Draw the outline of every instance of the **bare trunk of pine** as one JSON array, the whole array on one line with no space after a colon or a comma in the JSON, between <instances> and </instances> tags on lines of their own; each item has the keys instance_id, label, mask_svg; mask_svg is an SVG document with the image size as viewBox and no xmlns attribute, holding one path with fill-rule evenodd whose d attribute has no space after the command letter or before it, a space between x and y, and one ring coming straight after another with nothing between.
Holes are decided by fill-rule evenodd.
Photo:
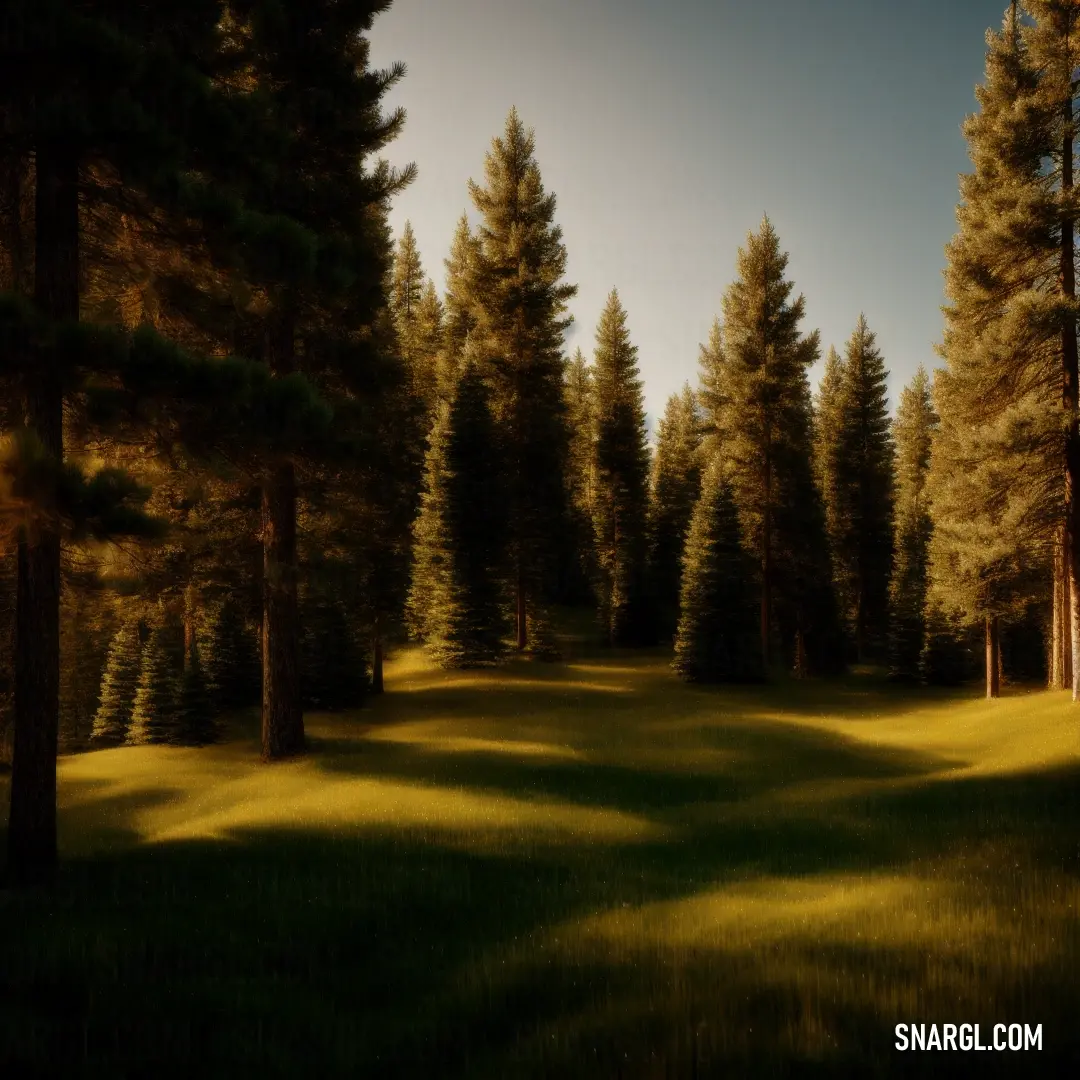
<instances>
[{"instance_id":1,"label":"bare trunk of pine","mask_svg":"<svg viewBox=\"0 0 1080 1080\"><path fill-rule=\"evenodd\" d=\"M1062 562L1062 620L1061 627L1062 671L1062 690L1072 687L1073 660L1070 616L1072 591L1068 569L1069 556L1068 541L1068 531L1063 534L1061 558Z\"/></svg>"},{"instance_id":2,"label":"bare trunk of pine","mask_svg":"<svg viewBox=\"0 0 1080 1080\"><path fill-rule=\"evenodd\" d=\"M57 862L56 803L60 657L59 629L61 544L57 517L56 489L44 491L34 519L19 538L16 604L13 753L8 840L8 877L14 884L49 878ZM69 148L41 144L36 151L36 182L35 301L41 313L54 320L79 319L79 273L78 158ZM54 460L63 460L62 382L57 359L45 353L33 364L26 381L25 419Z\"/></svg>"},{"instance_id":3,"label":"bare trunk of pine","mask_svg":"<svg viewBox=\"0 0 1080 1080\"><path fill-rule=\"evenodd\" d=\"M372 660L371 691L374 695L384 693L384 656L382 618L381 614L376 614L372 646Z\"/></svg>"},{"instance_id":4,"label":"bare trunk of pine","mask_svg":"<svg viewBox=\"0 0 1080 1080\"><path fill-rule=\"evenodd\" d=\"M278 461L263 478L262 499L263 590L262 665L263 673L262 716L262 758L267 761L296 755L304 751L304 729L299 674L299 619L297 589L297 553L296 538L297 488L294 464L289 461ZM276 375L288 375L295 367L293 322L287 311L283 311L271 331L268 346L270 365Z\"/></svg>"},{"instance_id":5,"label":"bare trunk of pine","mask_svg":"<svg viewBox=\"0 0 1080 1080\"><path fill-rule=\"evenodd\" d=\"M184 636L183 669L186 673L191 669L195 650L195 605L194 588L190 585L185 590L183 622Z\"/></svg>"},{"instance_id":6,"label":"bare trunk of pine","mask_svg":"<svg viewBox=\"0 0 1080 1080\"><path fill-rule=\"evenodd\" d=\"M765 496L763 518L762 559L762 583L760 621L761 648L763 664L767 672L771 659L770 641L771 637L770 615L771 607L771 579L772 573L771 550L771 496L770 471L767 464L765 478Z\"/></svg>"},{"instance_id":7,"label":"bare trunk of pine","mask_svg":"<svg viewBox=\"0 0 1080 1080\"><path fill-rule=\"evenodd\" d=\"M519 547L517 559L516 604L516 647L518 651L524 651L527 646L527 617L525 571L523 558Z\"/></svg>"},{"instance_id":8,"label":"bare trunk of pine","mask_svg":"<svg viewBox=\"0 0 1080 1080\"><path fill-rule=\"evenodd\" d=\"M296 558L296 484L293 464L286 462L277 465L263 483L262 506L263 545L263 601L262 652L263 684L262 717L262 756L266 761L300 754L304 748L304 731L299 682L299 648Z\"/></svg>"},{"instance_id":9,"label":"bare trunk of pine","mask_svg":"<svg viewBox=\"0 0 1080 1080\"><path fill-rule=\"evenodd\" d=\"M993 615L986 618L985 656L986 660L986 698L993 699L1000 697L1000 663L999 640L999 616Z\"/></svg>"},{"instance_id":10,"label":"bare trunk of pine","mask_svg":"<svg viewBox=\"0 0 1080 1080\"><path fill-rule=\"evenodd\" d=\"M1064 621L1064 534L1060 533L1055 539L1053 557L1052 614L1050 637L1050 659L1048 685L1050 689L1057 690L1064 689L1065 685L1063 660L1065 648Z\"/></svg>"},{"instance_id":11,"label":"bare trunk of pine","mask_svg":"<svg viewBox=\"0 0 1080 1080\"><path fill-rule=\"evenodd\" d=\"M1078 376L1078 347L1076 323L1072 316L1066 320L1062 335L1063 369L1063 403L1067 418L1065 465L1065 491L1068 564L1067 575L1069 594L1065 615L1071 660L1071 685L1073 702L1080 702L1080 429L1077 412L1080 401L1080 380ZM1061 290L1067 300L1074 300L1076 295L1074 256L1074 221L1067 216L1062 220L1061 237ZM1065 106L1065 131L1062 160L1062 196L1067 200L1071 195L1073 184L1072 100L1070 95Z\"/></svg>"}]
</instances>

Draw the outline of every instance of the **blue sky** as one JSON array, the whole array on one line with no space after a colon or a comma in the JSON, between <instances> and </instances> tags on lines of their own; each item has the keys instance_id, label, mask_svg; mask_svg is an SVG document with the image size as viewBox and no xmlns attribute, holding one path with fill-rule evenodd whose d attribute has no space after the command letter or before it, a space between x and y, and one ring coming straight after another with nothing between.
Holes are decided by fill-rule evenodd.
<instances>
[{"instance_id":1,"label":"blue sky","mask_svg":"<svg viewBox=\"0 0 1080 1080\"><path fill-rule=\"evenodd\" d=\"M969 166L959 124L975 109L974 86L982 78L986 28L1000 25L1005 0L776 0L749 3L720 0L397 0L371 32L374 64L404 60L409 72L387 100L409 113L404 133L386 152L393 164L417 163L420 176L392 207L394 233L411 220L426 269L439 286L456 220L469 205L467 179L482 180L484 156L512 104L536 133L538 161L568 248L568 279L579 286L567 351L579 345L590 355L598 316L611 287L619 288L639 358L651 422L686 379L696 384L698 349L734 275L736 250L767 212L790 256L789 276L806 298L805 330L820 328L823 348L842 347L863 310L891 371L892 401L921 362L932 368L942 328L944 246L954 232L958 174Z\"/></svg>"}]
</instances>

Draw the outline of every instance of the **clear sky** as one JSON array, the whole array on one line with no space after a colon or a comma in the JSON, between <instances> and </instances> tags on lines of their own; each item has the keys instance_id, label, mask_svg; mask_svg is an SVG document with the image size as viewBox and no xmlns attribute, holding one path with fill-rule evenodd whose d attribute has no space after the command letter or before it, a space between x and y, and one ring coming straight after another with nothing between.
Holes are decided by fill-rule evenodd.
<instances>
[{"instance_id":1,"label":"clear sky","mask_svg":"<svg viewBox=\"0 0 1080 1080\"><path fill-rule=\"evenodd\" d=\"M736 250L767 212L790 256L789 276L806 298L806 330L821 328L822 346L842 348L862 310L890 367L892 403L920 362L932 368L942 328L944 246L954 232L958 174L969 166L959 124L975 109L974 86L982 78L987 27L1001 25L1003 0L490 0L397 0L371 32L374 64L405 61L409 73L387 100L409 113L404 133L386 152L394 165L416 161L420 176L393 204L394 233L411 220L427 272L443 287L443 261L462 210L475 221L465 182L483 179L483 158L512 104L536 134L537 157L546 189L555 193L568 254L568 279L579 285L568 344L591 354L596 324L607 293L618 287L638 350L650 423L686 379L696 384L698 350L734 274Z\"/></svg>"}]
</instances>

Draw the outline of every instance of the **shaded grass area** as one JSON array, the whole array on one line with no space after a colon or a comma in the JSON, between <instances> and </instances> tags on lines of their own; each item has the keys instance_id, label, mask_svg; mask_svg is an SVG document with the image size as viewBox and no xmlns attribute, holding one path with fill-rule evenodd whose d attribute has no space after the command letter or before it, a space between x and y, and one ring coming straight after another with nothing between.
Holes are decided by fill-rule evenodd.
<instances>
[{"instance_id":1,"label":"shaded grass area","mask_svg":"<svg viewBox=\"0 0 1080 1080\"><path fill-rule=\"evenodd\" d=\"M659 653L601 653L581 647L563 664L513 663L496 672L443 674L406 652L388 668L388 695L356 715L308 717L312 752L307 760L260 767L253 718L236 717L227 744L206 750L132 747L62 759L61 774L62 877L53 891L0 896L0 1074L130 1076L628 1077L1020 1075L1036 1066L1051 1076L1079 1066L1080 944L1080 719L1061 694L1015 692L998 702L890 686L866 674L831 683L783 683L750 689L701 690L677 684ZM982 1023L1042 1024L1042 1052L902 1054L892 1049L897 1022Z\"/></svg>"}]
</instances>

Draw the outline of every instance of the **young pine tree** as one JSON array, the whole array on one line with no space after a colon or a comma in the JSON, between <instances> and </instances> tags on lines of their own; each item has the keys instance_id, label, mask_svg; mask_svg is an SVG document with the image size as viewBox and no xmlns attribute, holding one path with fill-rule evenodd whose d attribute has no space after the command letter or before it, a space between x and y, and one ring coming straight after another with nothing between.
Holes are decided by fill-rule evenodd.
<instances>
[{"instance_id":1,"label":"young pine tree","mask_svg":"<svg viewBox=\"0 0 1080 1080\"><path fill-rule=\"evenodd\" d=\"M101 745L119 745L127 739L141 667L142 651L141 627L139 617L130 617L120 624L110 644L100 688L100 703L94 719L91 740Z\"/></svg>"},{"instance_id":2,"label":"young pine tree","mask_svg":"<svg viewBox=\"0 0 1080 1080\"><path fill-rule=\"evenodd\" d=\"M179 682L176 719L176 730L175 741L183 745L202 746L218 741L220 737L220 730L205 673L196 647L190 651Z\"/></svg>"},{"instance_id":3,"label":"young pine tree","mask_svg":"<svg viewBox=\"0 0 1080 1080\"><path fill-rule=\"evenodd\" d=\"M566 420L569 436L566 469L566 501L570 520L559 561L563 568L561 593L563 602L582 606L591 605L595 600L593 583L598 575L593 524L593 506L595 482L595 446L596 432L594 390L594 372L579 348L566 366L564 385Z\"/></svg>"},{"instance_id":4,"label":"young pine tree","mask_svg":"<svg viewBox=\"0 0 1080 1080\"><path fill-rule=\"evenodd\" d=\"M421 509L415 525L414 572L410 598L413 625L425 639L429 653L443 666L462 668L494 663L504 655L507 627L500 567L506 534L506 508L495 463L498 441L489 403L490 394L479 368L467 358L452 401L441 409L430 439Z\"/></svg>"},{"instance_id":5,"label":"young pine tree","mask_svg":"<svg viewBox=\"0 0 1080 1080\"><path fill-rule=\"evenodd\" d=\"M565 463L567 438L562 387L562 338L572 320L566 313L567 303L576 293L576 286L563 282L567 257L560 228L554 223L555 197L545 191L535 157L535 140L512 108L502 137L495 138L485 161L485 185L470 181L470 192L481 219L472 255L471 292L477 342L492 394L492 406L500 436L499 459L505 467L510 526L508 579L514 599L517 650L547 651L545 606L560 529L565 521Z\"/></svg>"},{"instance_id":6,"label":"young pine tree","mask_svg":"<svg viewBox=\"0 0 1080 1080\"><path fill-rule=\"evenodd\" d=\"M177 627L168 621L163 621L152 627L142 653L139 678L134 699L127 741L132 744L176 742L179 734L180 677L182 646Z\"/></svg>"},{"instance_id":7,"label":"young pine tree","mask_svg":"<svg viewBox=\"0 0 1080 1080\"><path fill-rule=\"evenodd\" d=\"M774 636L780 640L786 658L806 655L815 671L833 668L840 663L823 511L811 466L811 406L807 370L818 356L818 332L803 337L799 329L805 309L802 296L790 301L792 286L784 277L788 257L780 250L778 236L767 218L738 253L738 278L725 294L723 332L713 391L718 405L710 418L740 517L746 544L758 567L760 649L766 668L772 663Z\"/></svg>"},{"instance_id":8,"label":"young pine tree","mask_svg":"<svg viewBox=\"0 0 1080 1080\"><path fill-rule=\"evenodd\" d=\"M823 498L831 552L836 551L838 544L837 506L838 498L835 475L836 449L840 442L841 419L841 396L844 379L843 361L834 347L830 346L825 358L824 369L814 405L814 458L815 476Z\"/></svg>"},{"instance_id":9,"label":"young pine tree","mask_svg":"<svg viewBox=\"0 0 1080 1080\"><path fill-rule=\"evenodd\" d=\"M693 512L701 490L701 419L695 395L687 383L680 394L670 396L658 427L651 481L649 518L650 540L649 580L657 635L665 644L672 639L678 624L683 554Z\"/></svg>"},{"instance_id":10,"label":"young pine tree","mask_svg":"<svg viewBox=\"0 0 1080 1080\"><path fill-rule=\"evenodd\" d=\"M928 550L932 524L925 490L933 435L937 420L932 404L930 379L921 365L911 383L903 389L894 426L896 450L896 551L890 587L889 652L890 677L904 681L915 681L920 676L920 660L926 635L925 611L927 594Z\"/></svg>"},{"instance_id":11,"label":"young pine tree","mask_svg":"<svg viewBox=\"0 0 1080 1080\"><path fill-rule=\"evenodd\" d=\"M743 682L760 680L764 675L754 591L754 564L743 547L737 510L723 469L716 460L703 478L701 494L693 512L683 563L680 614L675 643L674 668L685 680L699 682Z\"/></svg>"},{"instance_id":12,"label":"young pine tree","mask_svg":"<svg viewBox=\"0 0 1080 1080\"><path fill-rule=\"evenodd\" d=\"M215 712L229 711L258 705L261 693L261 667L256 634L247 625L239 604L233 598L225 598L211 621L205 648L200 651L200 659Z\"/></svg>"},{"instance_id":13,"label":"young pine tree","mask_svg":"<svg viewBox=\"0 0 1080 1080\"><path fill-rule=\"evenodd\" d=\"M893 447L887 397L888 371L864 316L860 316L847 346L836 407L836 440L831 451L829 494L833 512L833 560L838 599L859 662L882 658L887 639L889 585L893 552Z\"/></svg>"},{"instance_id":14,"label":"young pine tree","mask_svg":"<svg viewBox=\"0 0 1080 1080\"><path fill-rule=\"evenodd\" d=\"M648 642L650 632L647 583L648 539L647 535L649 454L641 383L637 363L637 348L631 344L624 310L615 289L610 294L598 324L594 371L594 396L596 415L595 476L593 515L600 582L599 587L601 617L607 639L612 645L639 645Z\"/></svg>"}]
</instances>

